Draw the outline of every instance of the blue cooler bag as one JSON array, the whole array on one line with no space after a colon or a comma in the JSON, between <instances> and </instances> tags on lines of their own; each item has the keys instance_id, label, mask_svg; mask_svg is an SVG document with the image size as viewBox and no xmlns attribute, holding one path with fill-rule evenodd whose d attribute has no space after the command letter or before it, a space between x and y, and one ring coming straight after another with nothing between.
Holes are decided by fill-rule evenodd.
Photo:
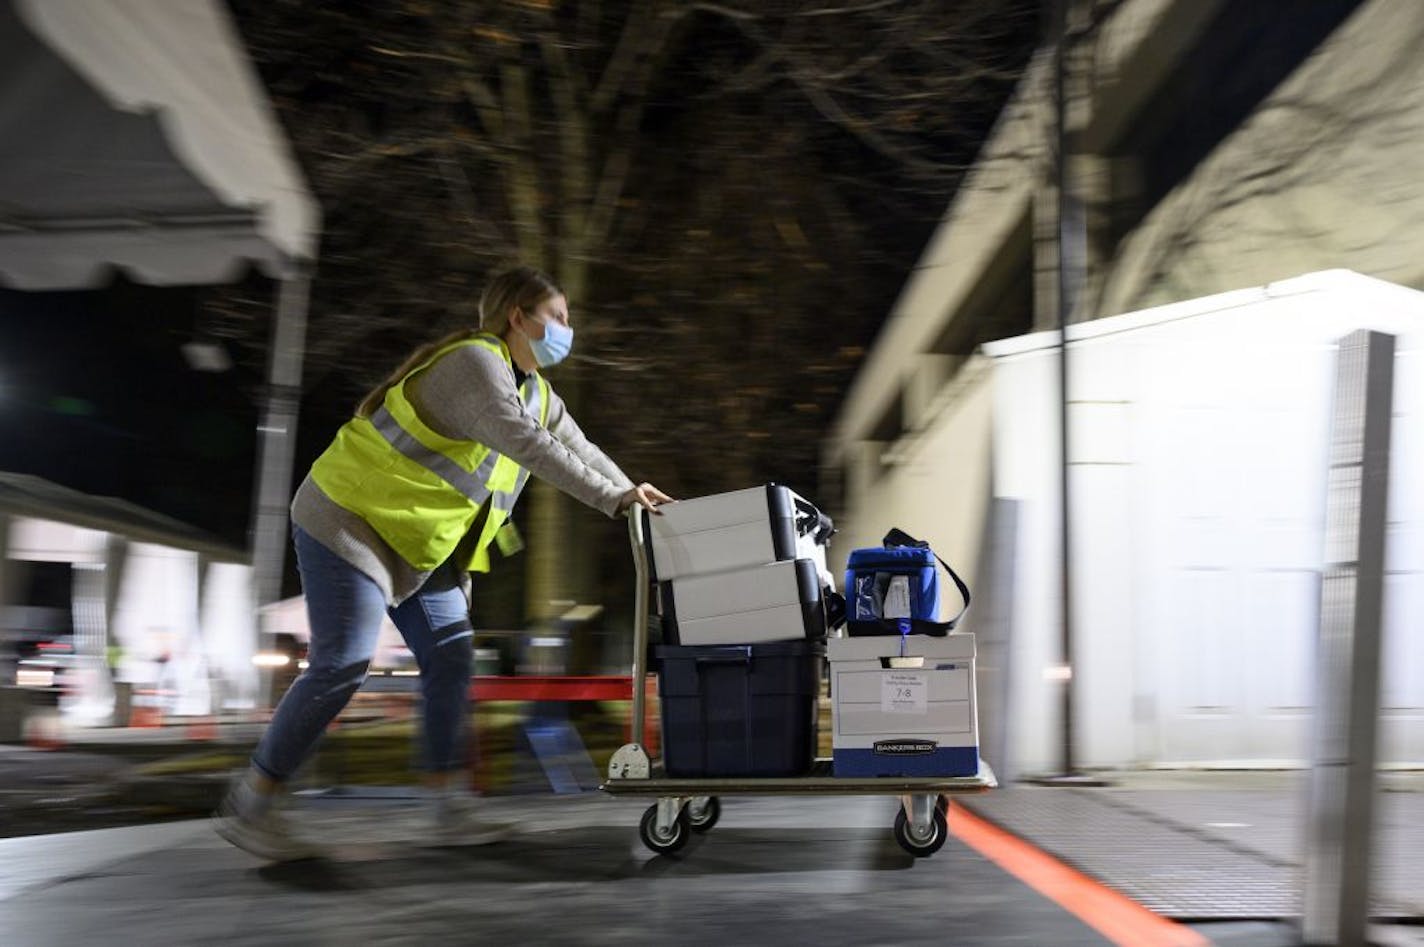
<instances>
[{"instance_id":1,"label":"blue cooler bag","mask_svg":"<svg viewBox=\"0 0 1424 947\"><path fill-rule=\"evenodd\" d=\"M969 606L971 592L958 575L932 551L928 543L914 539L900 529L893 529L884 537L883 546L852 550L848 558L845 585L847 630L850 636L925 634L942 637L955 626ZM948 621L939 621L940 608L937 563L945 568L964 602L958 613Z\"/></svg>"}]
</instances>

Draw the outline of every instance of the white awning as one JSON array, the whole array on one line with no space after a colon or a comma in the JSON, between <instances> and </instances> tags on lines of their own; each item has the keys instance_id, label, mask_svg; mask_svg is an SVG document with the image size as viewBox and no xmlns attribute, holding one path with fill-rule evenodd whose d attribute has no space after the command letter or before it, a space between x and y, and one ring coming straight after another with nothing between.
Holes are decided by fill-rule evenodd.
<instances>
[{"instance_id":1,"label":"white awning","mask_svg":"<svg viewBox=\"0 0 1424 947\"><path fill-rule=\"evenodd\" d=\"M218 0L0 0L0 284L26 290L90 287L107 282L111 266L142 282L159 285L212 283L234 279L252 262L274 277L314 255L320 214L292 157L227 8Z\"/></svg>"}]
</instances>

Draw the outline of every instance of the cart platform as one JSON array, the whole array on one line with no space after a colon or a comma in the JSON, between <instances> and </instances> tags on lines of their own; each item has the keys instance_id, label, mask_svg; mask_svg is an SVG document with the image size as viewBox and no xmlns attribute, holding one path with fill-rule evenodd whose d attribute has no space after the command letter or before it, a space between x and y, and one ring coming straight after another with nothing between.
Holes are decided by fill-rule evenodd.
<instances>
[{"instance_id":1,"label":"cart platform","mask_svg":"<svg viewBox=\"0 0 1424 947\"><path fill-rule=\"evenodd\" d=\"M643 796L717 796L742 794L753 795L851 795L966 794L981 793L998 786L997 779L988 763L981 761L978 775L962 777L871 777L845 778L832 776L830 758L817 759L808 775L792 777L686 778L668 777L655 765L647 778L609 778L599 788L610 795Z\"/></svg>"}]
</instances>

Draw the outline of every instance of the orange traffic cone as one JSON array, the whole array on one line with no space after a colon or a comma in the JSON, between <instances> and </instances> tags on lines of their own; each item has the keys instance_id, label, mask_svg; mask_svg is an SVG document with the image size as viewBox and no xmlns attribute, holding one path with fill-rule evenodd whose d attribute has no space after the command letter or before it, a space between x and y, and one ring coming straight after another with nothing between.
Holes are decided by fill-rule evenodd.
<instances>
[{"instance_id":1,"label":"orange traffic cone","mask_svg":"<svg viewBox=\"0 0 1424 947\"><path fill-rule=\"evenodd\" d=\"M158 691L151 689L135 690L130 716L130 726L138 728L157 728L163 726L162 713L158 699Z\"/></svg>"},{"instance_id":2,"label":"orange traffic cone","mask_svg":"<svg viewBox=\"0 0 1424 947\"><path fill-rule=\"evenodd\" d=\"M24 744L34 749L55 750L63 746L65 742L65 730L59 713L52 709L47 709L29 716L24 725Z\"/></svg>"},{"instance_id":3,"label":"orange traffic cone","mask_svg":"<svg viewBox=\"0 0 1424 947\"><path fill-rule=\"evenodd\" d=\"M210 715L202 715L194 717L190 717L185 727L185 739L189 741L209 741L217 738L217 727L215 719Z\"/></svg>"}]
</instances>

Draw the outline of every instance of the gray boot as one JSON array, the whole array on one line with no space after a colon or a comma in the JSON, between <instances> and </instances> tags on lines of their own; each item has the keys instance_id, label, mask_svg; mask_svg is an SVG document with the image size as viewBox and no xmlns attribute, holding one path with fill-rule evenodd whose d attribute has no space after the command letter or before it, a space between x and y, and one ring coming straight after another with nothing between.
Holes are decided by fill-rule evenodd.
<instances>
[{"instance_id":1,"label":"gray boot","mask_svg":"<svg viewBox=\"0 0 1424 947\"><path fill-rule=\"evenodd\" d=\"M322 853L316 846L300 838L279 808L278 794L258 792L254 774L250 771L236 781L212 818L212 824L218 834L233 845L261 858L273 861L291 861L319 857Z\"/></svg>"},{"instance_id":2,"label":"gray boot","mask_svg":"<svg viewBox=\"0 0 1424 947\"><path fill-rule=\"evenodd\" d=\"M481 798L467 792L435 792L431 805L432 832L429 844L436 846L476 846L494 843L509 837L515 832L515 825L490 818L487 806Z\"/></svg>"}]
</instances>

